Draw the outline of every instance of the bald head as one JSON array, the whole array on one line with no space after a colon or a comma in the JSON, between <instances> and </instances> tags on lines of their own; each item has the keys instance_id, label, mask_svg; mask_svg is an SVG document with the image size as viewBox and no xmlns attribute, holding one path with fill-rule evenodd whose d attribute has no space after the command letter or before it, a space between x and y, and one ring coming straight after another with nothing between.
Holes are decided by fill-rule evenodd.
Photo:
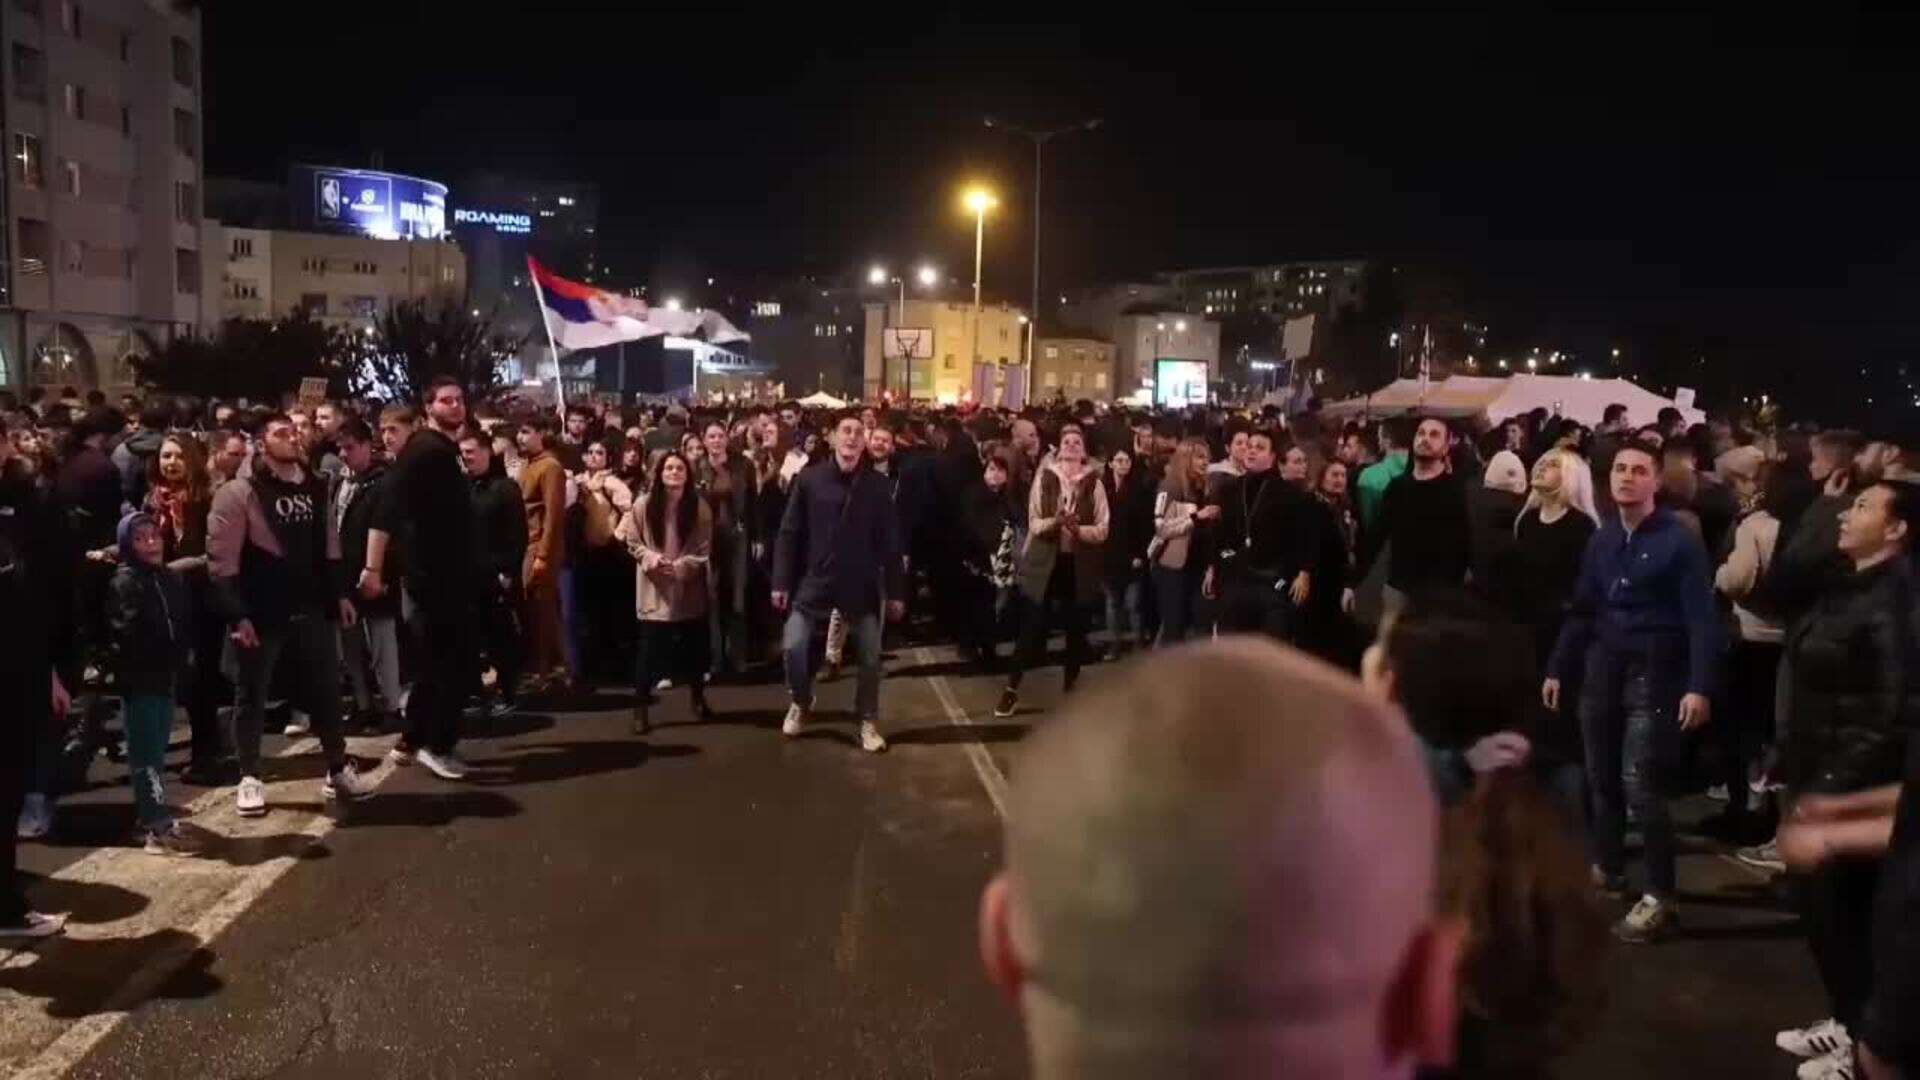
<instances>
[{"instance_id":1,"label":"bald head","mask_svg":"<svg viewBox=\"0 0 1920 1080\"><path fill-rule=\"evenodd\" d=\"M1264 639L1236 638L1161 653L1073 703L1031 740L1019 763L1008 809L1005 873L983 904L983 940L990 970L997 962L1014 973L1039 1076L1160 1074L1178 1059L1186 1076L1389 1075L1388 1064L1423 1051L1416 1036L1388 1046L1389 1013L1404 1013L1408 966L1423 971L1433 915L1436 812L1413 737L1398 713L1370 702L1353 679ZM1439 1028L1452 1032L1449 1002Z\"/></svg>"}]
</instances>

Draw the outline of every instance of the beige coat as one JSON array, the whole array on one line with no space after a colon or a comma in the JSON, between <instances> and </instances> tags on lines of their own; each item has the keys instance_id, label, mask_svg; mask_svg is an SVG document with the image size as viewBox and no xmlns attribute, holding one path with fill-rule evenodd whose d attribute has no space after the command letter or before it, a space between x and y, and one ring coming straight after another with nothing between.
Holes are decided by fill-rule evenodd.
<instances>
[{"instance_id":1,"label":"beige coat","mask_svg":"<svg viewBox=\"0 0 1920 1080\"><path fill-rule=\"evenodd\" d=\"M682 498L692 498L697 502L696 526L690 542L682 544L673 514L667 515L664 539L650 536L645 512L651 496L637 500L616 527L615 541L624 542L636 563L636 614L641 621L677 622L704 618L709 605L708 566L712 536L712 514L704 499L689 486Z\"/></svg>"}]
</instances>

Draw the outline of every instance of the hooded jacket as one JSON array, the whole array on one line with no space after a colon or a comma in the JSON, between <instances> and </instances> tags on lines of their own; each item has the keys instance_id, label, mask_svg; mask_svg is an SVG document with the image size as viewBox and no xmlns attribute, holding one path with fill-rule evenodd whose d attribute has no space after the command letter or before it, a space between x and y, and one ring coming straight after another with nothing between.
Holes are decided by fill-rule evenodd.
<instances>
[{"instance_id":1,"label":"hooded jacket","mask_svg":"<svg viewBox=\"0 0 1920 1080\"><path fill-rule=\"evenodd\" d=\"M126 515L118 525L117 536L121 562L112 579L107 604L117 690L126 695L173 695L184 680L184 671L191 659L192 619L190 595L181 576L163 563L153 567L140 562L133 550L133 531L142 524L158 528L158 520L142 511Z\"/></svg>"}]
</instances>

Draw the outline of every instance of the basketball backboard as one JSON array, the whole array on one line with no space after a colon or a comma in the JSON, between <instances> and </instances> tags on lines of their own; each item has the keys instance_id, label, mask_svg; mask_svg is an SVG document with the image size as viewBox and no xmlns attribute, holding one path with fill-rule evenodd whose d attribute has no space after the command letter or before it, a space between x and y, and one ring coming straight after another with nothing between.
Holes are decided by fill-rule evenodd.
<instances>
[{"instance_id":1,"label":"basketball backboard","mask_svg":"<svg viewBox=\"0 0 1920 1080\"><path fill-rule=\"evenodd\" d=\"M884 359L931 360L934 355L934 331L930 328L898 327L887 327L882 330L883 354Z\"/></svg>"}]
</instances>

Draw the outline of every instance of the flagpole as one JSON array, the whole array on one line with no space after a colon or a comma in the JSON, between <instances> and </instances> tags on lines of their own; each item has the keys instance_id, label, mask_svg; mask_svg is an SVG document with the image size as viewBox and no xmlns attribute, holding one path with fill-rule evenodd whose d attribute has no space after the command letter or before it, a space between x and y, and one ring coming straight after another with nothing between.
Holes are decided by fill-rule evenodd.
<instances>
[{"instance_id":1,"label":"flagpole","mask_svg":"<svg viewBox=\"0 0 1920 1080\"><path fill-rule=\"evenodd\" d=\"M529 279L536 294L536 299L540 314L540 320L550 344L550 355L556 371L556 408L560 416L565 417L564 382L558 359L557 346L553 337L550 324L546 318L547 310L544 303L544 297L535 268L536 264L534 258L529 254L527 261Z\"/></svg>"}]
</instances>

